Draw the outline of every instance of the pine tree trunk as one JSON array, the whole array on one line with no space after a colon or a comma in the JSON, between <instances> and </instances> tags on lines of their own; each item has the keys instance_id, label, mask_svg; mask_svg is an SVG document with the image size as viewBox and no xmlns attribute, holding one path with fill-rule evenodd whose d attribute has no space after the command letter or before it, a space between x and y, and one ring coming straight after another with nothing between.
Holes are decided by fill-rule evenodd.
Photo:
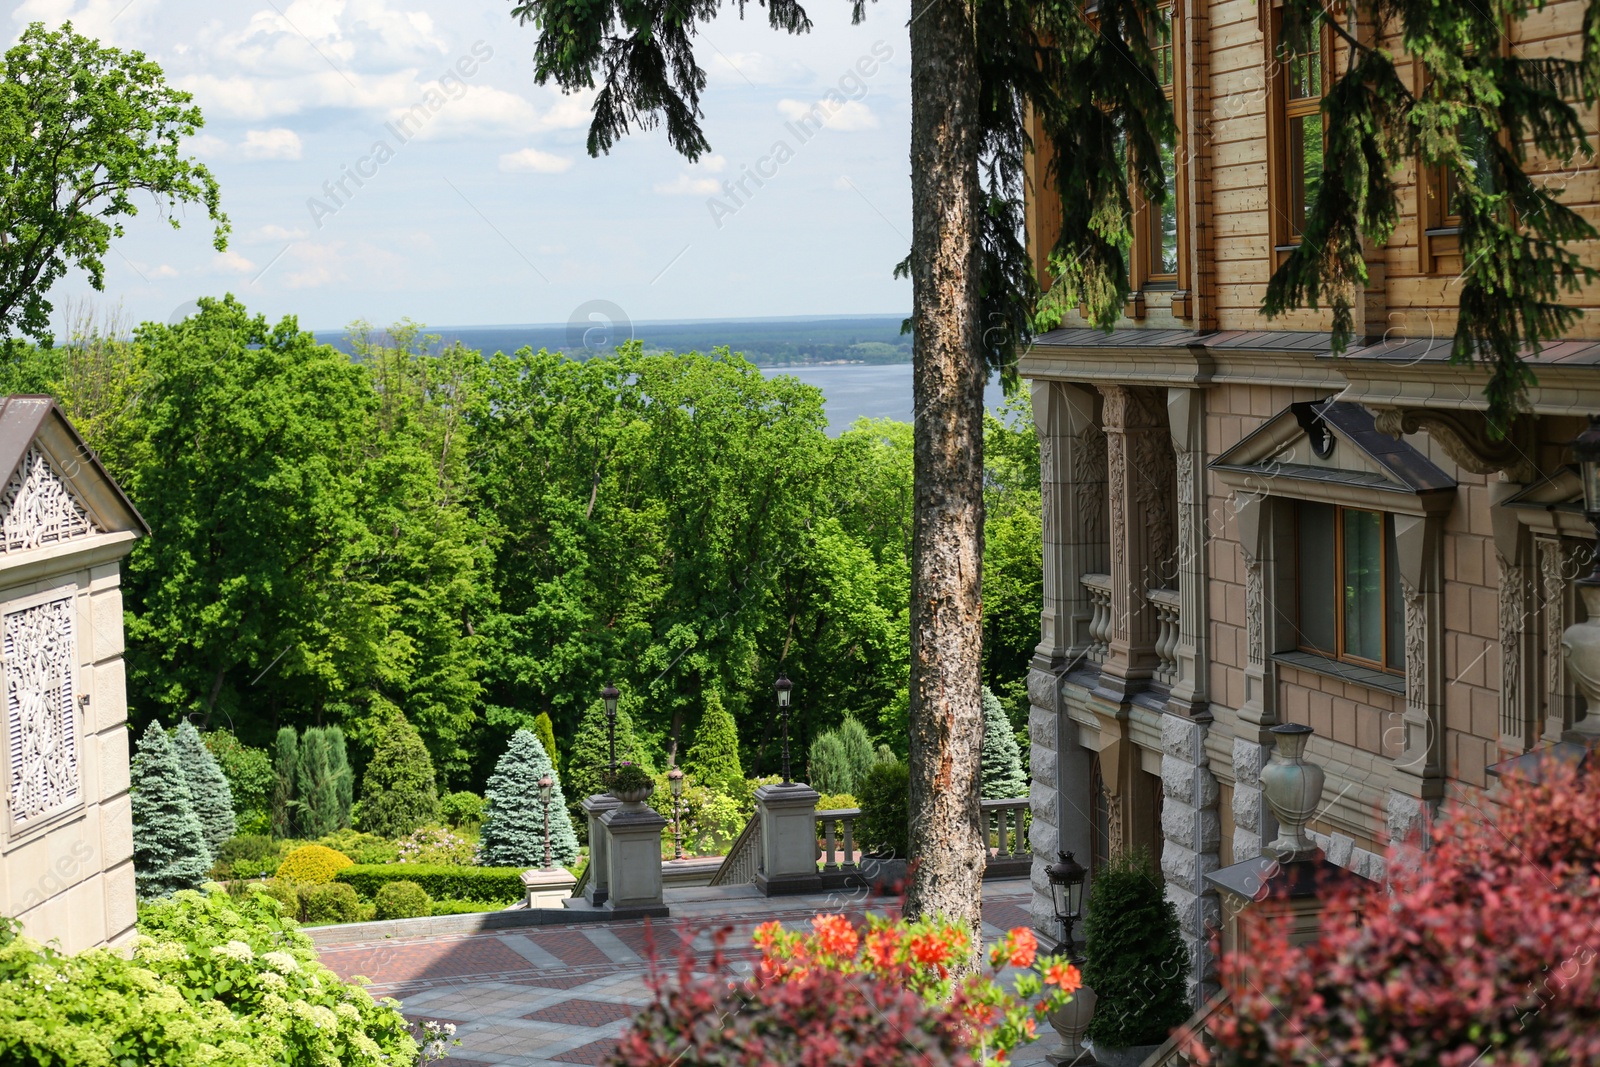
<instances>
[{"instance_id":1,"label":"pine tree trunk","mask_svg":"<svg viewBox=\"0 0 1600 1067\"><path fill-rule=\"evenodd\" d=\"M978 928L984 860L978 799L983 725L981 705L981 565L983 553L982 432L984 369L979 353L979 137L976 48L972 0L923 0L913 5L910 32L912 75L912 170L914 323L915 483L911 617L910 734L911 853L920 862L907 894L906 910L911 917L936 913Z\"/></svg>"}]
</instances>

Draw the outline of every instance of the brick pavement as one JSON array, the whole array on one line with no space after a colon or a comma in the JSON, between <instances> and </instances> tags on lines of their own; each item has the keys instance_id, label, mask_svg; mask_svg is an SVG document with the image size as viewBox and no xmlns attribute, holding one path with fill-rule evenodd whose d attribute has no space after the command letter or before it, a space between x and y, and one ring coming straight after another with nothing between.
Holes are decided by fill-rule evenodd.
<instances>
[{"instance_id":1,"label":"brick pavement","mask_svg":"<svg viewBox=\"0 0 1600 1067\"><path fill-rule=\"evenodd\" d=\"M326 946L320 953L323 962L343 977L365 975L373 995L401 999L406 1017L456 1022L460 1046L452 1050L446 1067L552 1067L557 1064L603 1064L635 1011L649 1001L648 979L652 957L672 965L686 940L700 958L709 958L713 929L731 925L726 952L736 968L748 967L755 954L749 947L753 927L771 918L800 929L819 911L843 911L859 919L861 901L841 901L836 894L765 899L749 888L677 888L666 890L672 918L614 923L535 927ZM991 881L984 886L985 941L1027 920L1028 881ZM1054 1040L1050 1033L1014 1059L1018 1067L1040 1063Z\"/></svg>"}]
</instances>

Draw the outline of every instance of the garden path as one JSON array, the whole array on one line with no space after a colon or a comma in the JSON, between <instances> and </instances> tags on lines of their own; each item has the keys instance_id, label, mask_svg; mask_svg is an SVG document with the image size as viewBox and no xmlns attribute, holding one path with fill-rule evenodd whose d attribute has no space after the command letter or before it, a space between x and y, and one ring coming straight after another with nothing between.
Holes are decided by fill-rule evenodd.
<instances>
[{"instance_id":1,"label":"garden path","mask_svg":"<svg viewBox=\"0 0 1600 1067\"><path fill-rule=\"evenodd\" d=\"M735 967L748 968L755 955L750 948L750 933L761 923L775 918L792 929L809 928L809 920L820 911L841 911L858 918L864 910L883 911L886 902L838 892L766 899L747 887L667 889L666 896L673 913L669 919L545 926L330 945L319 949L323 962L341 976L368 975L373 995L397 997L412 1021L432 1019L456 1024L460 1046L452 1049L445 1067L545 1067L602 1063L629 1020L650 998L647 980L652 955L672 967L684 938L692 938L696 954L709 954L713 929L731 924L727 953ZM986 944L1008 929L1031 922L1026 908L1032 891L1026 878L985 882L983 911ZM1039 1064L1056 1039L1048 1029L1041 1040L1018 1052L1014 1064Z\"/></svg>"}]
</instances>

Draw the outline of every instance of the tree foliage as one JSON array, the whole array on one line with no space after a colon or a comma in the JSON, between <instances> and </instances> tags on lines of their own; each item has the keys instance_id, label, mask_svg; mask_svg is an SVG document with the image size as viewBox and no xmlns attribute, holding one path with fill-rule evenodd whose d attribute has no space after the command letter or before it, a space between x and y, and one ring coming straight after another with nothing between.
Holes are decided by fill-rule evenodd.
<instances>
[{"instance_id":1,"label":"tree foliage","mask_svg":"<svg viewBox=\"0 0 1600 1067\"><path fill-rule=\"evenodd\" d=\"M295 825L299 836L315 839L349 827L353 795L353 773L349 765L343 731L337 726L307 728L300 739L295 777L296 809Z\"/></svg>"},{"instance_id":2,"label":"tree foliage","mask_svg":"<svg viewBox=\"0 0 1600 1067\"><path fill-rule=\"evenodd\" d=\"M730 797L739 798L747 791L745 777L740 758L737 724L724 705L720 692L713 690L707 693L705 706L683 762L684 773L701 786Z\"/></svg>"},{"instance_id":3,"label":"tree foliage","mask_svg":"<svg viewBox=\"0 0 1600 1067\"><path fill-rule=\"evenodd\" d=\"M1187 981L1188 950L1184 943L1174 905L1166 897L1162 879L1144 851L1124 852L1094 873L1084 929L1085 945L1084 983L1096 991L1097 1005L1086 1035L1098 1045L1115 1048L1160 1043L1189 1016Z\"/></svg>"},{"instance_id":4,"label":"tree foliage","mask_svg":"<svg viewBox=\"0 0 1600 1067\"><path fill-rule=\"evenodd\" d=\"M199 886L205 879L214 859L206 842L205 829L195 811L178 754L160 723L152 722L141 736L133 763L131 784L135 874L139 897L148 899Z\"/></svg>"},{"instance_id":5,"label":"tree foliage","mask_svg":"<svg viewBox=\"0 0 1600 1067\"><path fill-rule=\"evenodd\" d=\"M559 777L543 746L531 731L518 730L499 762L485 792L487 802L480 840L483 866L544 866L545 806L538 783L547 774L553 783L548 803L548 821L552 862L560 866L576 863L580 846L572 826Z\"/></svg>"},{"instance_id":6,"label":"tree foliage","mask_svg":"<svg viewBox=\"0 0 1600 1067\"><path fill-rule=\"evenodd\" d=\"M69 269L83 270L96 290L104 288L103 257L113 239L123 236L123 218L136 215L144 193L154 198L174 228L180 225L181 204L202 204L215 226L214 247L224 251L230 224L220 207L219 186L206 167L181 154L181 138L194 136L205 123L190 94L168 87L161 68L141 53L109 48L74 32L70 22L53 31L35 21L6 53L0 84L0 234L0 339L18 333L45 337L52 306L45 295Z\"/></svg>"},{"instance_id":7,"label":"tree foliage","mask_svg":"<svg viewBox=\"0 0 1600 1067\"><path fill-rule=\"evenodd\" d=\"M982 754L982 795L986 800L1028 796L1028 780L1022 766L1020 755L1010 721L997 697L986 685L982 692L984 731Z\"/></svg>"},{"instance_id":8,"label":"tree foliage","mask_svg":"<svg viewBox=\"0 0 1600 1067\"><path fill-rule=\"evenodd\" d=\"M361 830L390 838L404 837L421 826L437 823L439 819L439 802L433 761L416 728L399 715L380 730L377 743L362 780L361 803Z\"/></svg>"},{"instance_id":9,"label":"tree foliage","mask_svg":"<svg viewBox=\"0 0 1600 1067\"><path fill-rule=\"evenodd\" d=\"M229 783L217 761L203 743L200 735L192 723L184 719L173 731L171 739L175 755L190 793L192 806L202 826L208 851L215 857L223 844L237 832L234 801Z\"/></svg>"},{"instance_id":10,"label":"tree foliage","mask_svg":"<svg viewBox=\"0 0 1600 1067\"><path fill-rule=\"evenodd\" d=\"M227 781L233 801L236 818L240 823L259 820L270 813L276 781L271 757L265 750L245 745L228 729L216 729L201 734L204 745L215 759Z\"/></svg>"},{"instance_id":11,"label":"tree foliage","mask_svg":"<svg viewBox=\"0 0 1600 1067\"><path fill-rule=\"evenodd\" d=\"M273 759L274 785L272 797L272 830L279 839L292 837L294 826L296 777L299 765L298 744L298 732L291 726L283 726L277 732Z\"/></svg>"}]
</instances>

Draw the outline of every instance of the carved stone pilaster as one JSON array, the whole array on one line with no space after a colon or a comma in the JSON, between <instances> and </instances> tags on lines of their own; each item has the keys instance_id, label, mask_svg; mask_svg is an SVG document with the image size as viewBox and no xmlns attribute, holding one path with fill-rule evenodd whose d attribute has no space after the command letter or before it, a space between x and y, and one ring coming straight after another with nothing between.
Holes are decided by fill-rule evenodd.
<instances>
[{"instance_id":1,"label":"carved stone pilaster","mask_svg":"<svg viewBox=\"0 0 1600 1067\"><path fill-rule=\"evenodd\" d=\"M1147 589L1166 587L1176 560L1174 467L1165 407L1146 389L1115 385L1099 387L1104 399L1102 415L1106 433L1110 523L1111 627L1108 653L1098 688L1106 698L1119 702L1154 672L1157 617L1147 598Z\"/></svg>"},{"instance_id":2,"label":"carved stone pilaster","mask_svg":"<svg viewBox=\"0 0 1600 1067\"><path fill-rule=\"evenodd\" d=\"M1089 632L1092 607L1079 579L1084 573L1105 573L1107 565L1106 525L1106 449L1096 412L1098 399L1095 393L1067 383L1035 380L1032 384L1034 421L1040 444L1043 533L1043 598L1040 642L1035 654L1035 665L1057 670L1074 668L1092 643Z\"/></svg>"},{"instance_id":3,"label":"carved stone pilaster","mask_svg":"<svg viewBox=\"0 0 1600 1067\"><path fill-rule=\"evenodd\" d=\"M1443 791L1443 624L1439 550L1441 518L1398 516L1394 518L1404 617L1404 643L1406 660L1405 702L1402 714L1403 748L1395 763L1398 790L1411 797L1437 802Z\"/></svg>"},{"instance_id":4,"label":"carved stone pilaster","mask_svg":"<svg viewBox=\"0 0 1600 1067\"><path fill-rule=\"evenodd\" d=\"M1202 393L1198 390L1172 388L1168 392L1168 409L1175 459L1177 546L1176 578L1179 595L1179 639L1175 650L1178 672L1169 697L1169 709L1191 717L1208 717L1209 647L1208 576L1206 549L1206 499L1204 479L1205 442Z\"/></svg>"},{"instance_id":5,"label":"carved stone pilaster","mask_svg":"<svg viewBox=\"0 0 1600 1067\"><path fill-rule=\"evenodd\" d=\"M1577 618L1579 608L1571 583L1586 570L1588 555L1584 547L1558 537L1540 537L1534 541L1538 570L1540 624L1538 628L1541 697L1544 705L1544 740L1557 743L1574 725L1577 700L1576 690L1566 672L1561 647L1562 634Z\"/></svg>"}]
</instances>

